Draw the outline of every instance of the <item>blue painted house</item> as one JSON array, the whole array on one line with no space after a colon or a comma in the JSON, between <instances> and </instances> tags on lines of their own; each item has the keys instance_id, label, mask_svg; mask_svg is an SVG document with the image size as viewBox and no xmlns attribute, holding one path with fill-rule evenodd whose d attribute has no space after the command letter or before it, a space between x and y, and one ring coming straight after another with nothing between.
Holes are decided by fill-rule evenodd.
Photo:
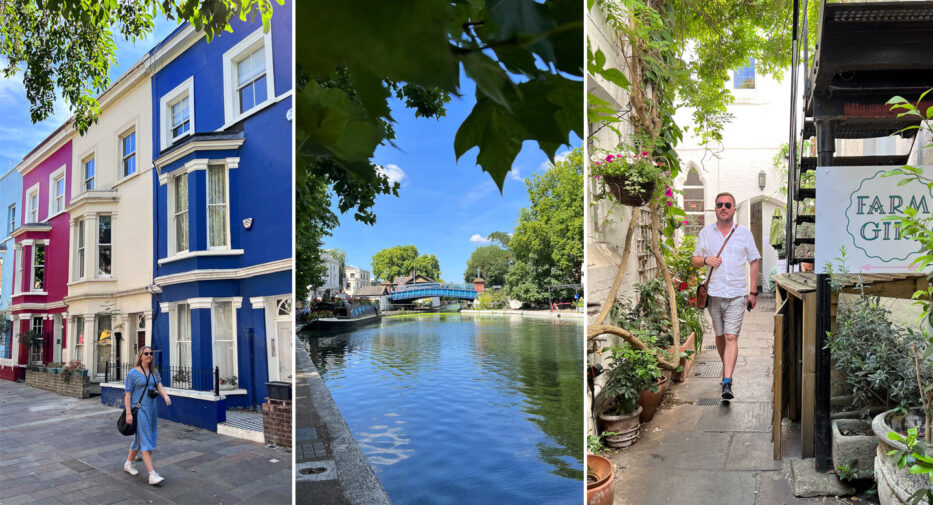
<instances>
[{"instance_id":1,"label":"blue painted house","mask_svg":"<svg viewBox=\"0 0 933 505\"><path fill-rule=\"evenodd\" d=\"M153 331L152 341L165 384L184 390L173 398L173 408L161 410L175 420L212 429L225 418L225 409L235 407L257 408L267 397L266 381L292 381L292 180L292 8L275 4L270 31L264 32L259 17L252 24L233 19L233 33L223 33L209 43L189 25L183 25L149 53L152 63L154 228ZM219 369L219 384L214 384L214 368Z\"/></svg>"},{"instance_id":2,"label":"blue painted house","mask_svg":"<svg viewBox=\"0 0 933 505\"><path fill-rule=\"evenodd\" d=\"M12 279L14 268L14 240L11 233L19 224L22 210L20 206L22 199L22 176L15 168L11 167L4 173L0 174L0 231L0 366L12 367L12 342L11 333L12 325L10 309L13 284Z\"/></svg>"}]
</instances>

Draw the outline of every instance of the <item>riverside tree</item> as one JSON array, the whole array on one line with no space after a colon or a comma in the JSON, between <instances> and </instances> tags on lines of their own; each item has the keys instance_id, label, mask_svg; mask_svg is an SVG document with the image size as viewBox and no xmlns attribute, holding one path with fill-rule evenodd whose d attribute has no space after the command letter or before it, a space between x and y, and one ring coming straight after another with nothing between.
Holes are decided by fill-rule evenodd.
<instances>
[{"instance_id":1,"label":"riverside tree","mask_svg":"<svg viewBox=\"0 0 933 505\"><path fill-rule=\"evenodd\" d=\"M415 245L399 245L394 247L379 250L372 258L373 277L386 281L391 281L400 276L408 276L412 271L440 282L440 271L439 262L435 255L419 254Z\"/></svg>"},{"instance_id":2,"label":"riverside tree","mask_svg":"<svg viewBox=\"0 0 933 505\"><path fill-rule=\"evenodd\" d=\"M464 273L464 281L471 284L478 276L484 279L486 286L504 286L507 273L512 259L510 252L496 244L485 245L475 249L468 260L466 270Z\"/></svg>"}]
</instances>

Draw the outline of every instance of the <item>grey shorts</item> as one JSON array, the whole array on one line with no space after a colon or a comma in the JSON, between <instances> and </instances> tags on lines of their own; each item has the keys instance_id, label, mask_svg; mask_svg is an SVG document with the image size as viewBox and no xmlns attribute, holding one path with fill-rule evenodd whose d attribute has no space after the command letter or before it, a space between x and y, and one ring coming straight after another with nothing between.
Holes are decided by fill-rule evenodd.
<instances>
[{"instance_id":1,"label":"grey shorts","mask_svg":"<svg viewBox=\"0 0 933 505\"><path fill-rule=\"evenodd\" d=\"M710 296L708 299L708 309L711 316L714 331L717 336L728 334L739 336L746 306L746 297L742 296L731 298L725 298Z\"/></svg>"}]
</instances>

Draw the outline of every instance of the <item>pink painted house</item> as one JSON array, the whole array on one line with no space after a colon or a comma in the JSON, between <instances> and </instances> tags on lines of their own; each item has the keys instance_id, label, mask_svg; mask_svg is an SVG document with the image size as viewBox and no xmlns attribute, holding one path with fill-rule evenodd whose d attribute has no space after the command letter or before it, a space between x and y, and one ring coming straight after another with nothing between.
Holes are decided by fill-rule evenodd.
<instances>
[{"instance_id":1,"label":"pink painted house","mask_svg":"<svg viewBox=\"0 0 933 505\"><path fill-rule=\"evenodd\" d=\"M72 127L66 123L29 154L17 168L23 178L20 226L11 234L14 238L13 290L11 308L13 324L12 366L0 365L0 378L14 380L24 377L26 364L61 362L62 350L66 344L65 323L67 317L65 299L68 293L70 217L66 209L70 203L72 182ZM42 334L42 343L29 348L19 338L31 330L39 330Z\"/></svg>"}]
</instances>

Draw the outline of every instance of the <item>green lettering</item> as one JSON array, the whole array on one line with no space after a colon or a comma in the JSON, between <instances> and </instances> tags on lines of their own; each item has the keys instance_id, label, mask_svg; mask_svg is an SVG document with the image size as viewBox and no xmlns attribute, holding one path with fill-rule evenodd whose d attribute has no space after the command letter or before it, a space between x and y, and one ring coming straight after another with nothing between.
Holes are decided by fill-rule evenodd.
<instances>
[{"instance_id":1,"label":"green lettering","mask_svg":"<svg viewBox=\"0 0 933 505\"><path fill-rule=\"evenodd\" d=\"M861 236L865 240L871 241L877 239L880 231L880 227L878 226L877 222L873 222L869 221L862 225L860 232ZM869 237L866 234L866 229L869 225L874 227L869 231L873 231L873 236Z\"/></svg>"},{"instance_id":2,"label":"green lettering","mask_svg":"<svg viewBox=\"0 0 933 505\"><path fill-rule=\"evenodd\" d=\"M917 199L916 201L916 196L912 196L909 206L914 209L916 209L919 213L922 207L924 214L930 214L930 210L927 206L925 195L922 195L918 203Z\"/></svg>"},{"instance_id":3,"label":"green lettering","mask_svg":"<svg viewBox=\"0 0 933 505\"><path fill-rule=\"evenodd\" d=\"M903 198L898 195L892 195L888 198L890 198L890 210L889 214L893 215L900 211L900 209L903 204ZM897 202L895 205L895 201Z\"/></svg>"},{"instance_id":4,"label":"green lettering","mask_svg":"<svg viewBox=\"0 0 933 505\"><path fill-rule=\"evenodd\" d=\"M878 213L884 215L883 206L878 196L875 196L869 208L868 213L870 215L877 212Z\"/></svg>"},{"instance_id":5,"label":"green lettering","mask_svg":"<svg viewBox=\"0 0 933 505\"><path fill-rule=\"evenodd\" d=\"M863 215L864 213L865 200L867 200L868 196L859 196L857 197L858 205L857 215Z\"/></svg>"}]
</instances>

